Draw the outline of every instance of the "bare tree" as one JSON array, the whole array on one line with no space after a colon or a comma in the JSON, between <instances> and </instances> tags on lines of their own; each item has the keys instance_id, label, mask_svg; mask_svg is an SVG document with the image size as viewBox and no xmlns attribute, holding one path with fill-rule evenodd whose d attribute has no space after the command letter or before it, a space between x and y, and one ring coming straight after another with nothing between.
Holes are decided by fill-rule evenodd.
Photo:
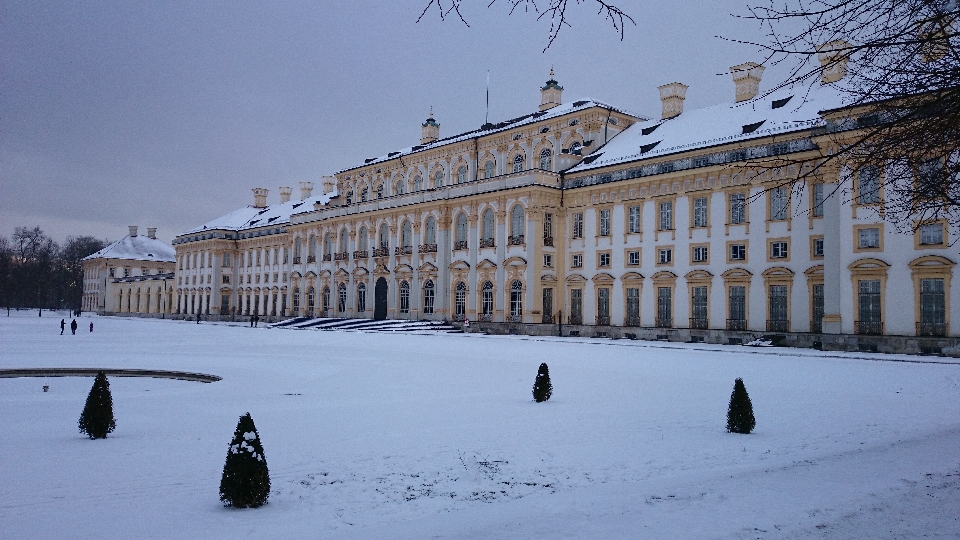
<instances>
[{"instance_id":1,"label":"bare tree","mask_svg":"<svg viewBox=\"0 0 960 540\"><path fill-rule=\"evenodd\" d=\"M764 64L789 66L789 76L763 96L786 86L821 84L821 79L851 62L845 78L835 84L847 107L822 130L832 135L833 153L823 152L822 159L806 174L819 174L826 165L849 173L840 178L849 197L863 197L857 189L849 189L860 181L859 175L877 175L878 179L865 178L865 185L874 185L884 193L878 211L902 230L915 229L925 222L944 220L955 225L960 224L960 11L955 0L787 0L770 0L769 4L750 7L746 18L759 23L767 39L761 42L734 40L758 46L766 55Z\"/></svg>"},{"instance_id":2,"label":"bare tree","mask_svg":"<svg viewBox=\"0 0 960 540\"><path fill-rule=\"evenodd\" d=\"M587 4L598 8L597 15L602 16L610 23L614 31L618 32L623 41L626 24L636 25L636 21L615 4L602 0L540 0L539 5L537 0L504 0L510 7L509 11L510 15L521 10L526 13L531 12L537 15L537 20L547 20L550 24L547 44L544 49L545 52L557 38L562 28L571 26L568 16L571 7ZM437 12L442 21L455 16L464 24L469 26L462 10L465 4L465 0L429 0L417 21L421 20L432 10ZM493 6L499 0L489 0L487 7Z\"/></svg>"}]
</instances>

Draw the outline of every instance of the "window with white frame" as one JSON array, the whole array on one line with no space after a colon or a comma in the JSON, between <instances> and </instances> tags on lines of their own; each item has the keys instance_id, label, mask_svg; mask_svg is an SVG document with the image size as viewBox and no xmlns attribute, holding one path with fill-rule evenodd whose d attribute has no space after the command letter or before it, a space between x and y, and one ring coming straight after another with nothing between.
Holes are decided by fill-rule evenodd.
<instances>
[{"instance_id":1,"label":"window with white frame","mask_svg":"<svg viewBox=\"0 0 960 540\"><path fill-rule=\"evenodd\" d=\"M659 209L659 230L664 231L673 229L673 203L670 201L660 202Z\"/></svg>"},{"instance_id":2,"label":"window with white frame","mask_svg":"<svg viewBox=\"0 0 960 540\"><path fill-rule=\"evenodd\" d=\"M776 187L769 190L770 204L770 220L786 220L788 216L788 192L786 187Z\"/></svg>"},{"instance_id":3,"label":"window with white frame","mask_svg":"<svg viewBox=\"0 0 960 540\"><path fill-rule=\"evenodd\" d=\"M775 259L778 258L788 258L788 246L786 241L777 241L775 242L771 242L770 246L771 250L771 254L770 257Z\"/></svg>"},{"instance_id":4,"label":"window with white frame","mask_svg":"<svg viewBox=\"0 0 960 540\"><path fill-rule=\"evenodd\" d=\"M603 209L599 211L599 236L610 236L611 232L611 211L608 209Z\"/></svg>"},{"instance_id":5,"label":"window with white frame","mask_svg":"<svg viewBox=\"0 0 960 540\"><path fill-rule=\"evenodd\" d=\"M485 315L489 315L493 314L494 300L493 292L494 288L492 282L487 281L482 285L481 294L481 314Z\"/></svg>"},{"instance_id":6,"label":"window with white frame","mask_svg":"<svg viewBox=\"0 0 960 540\"><path fill-rule=\"evenodd\" d=\"M518 280L514 280L511 285L510 308L511 317L521 317L523 312L522 301L522 283Z\"/></svg>"},{"instance_id":7,"label":"window with white frame","mask_svg":"<svg viewBox=\"0 0 960 540\"><path fill-rule=\"evenodd\" d=\"M879 203L880 198L879 191L879 168L873 165L869 165L860 168L857 173L857 204L874 204Z\"/></svg>"},{"instance_id":8,"label":"window with white frame","mask_svg":"<svg viewBox=\"0 0 960 540\"><path fill-rule=\"evenodd\" d=\"M408 281L402 281L400 285L399 311L403 314L409 313L410 305L410 287Z\"/></svg>"},{"instance_id":9,"label":"window with white frame","mask_svg":"<svg viewBox=\"0 0 960 540\"><path fill-rule=\"evenodd\" d=\"M573 254L572 257L572 262L571 266L574 268L582 268L583 264L583 255L581 254Z\"/></svg>"},{"instance_id":10,"label":"window with white frame","mask_svg":"<svg viewBox=\"0 0 960 540\"><path fill-rule=\"evenodd\" d=\"M820 183L817 183L812 185L813 191L813 196L812 205L813 203L812 213L813 217L823 217L824 213L823 205L824 199L824 184Z\"/></svg>"},{"instance_id":11,"label":"window with white frame","mask_svg":"<svg viewBox=\"0 0 960 540\"><path fill-rule=\"evenodd\" d=\"M872 249L880 247L880 229L876 227L870 227L868 228L862 228L858 229L858 247L861 249Z\"/></svg>"},{"instance_id":12,"label":"window with white frame","mask_svg":"<svg viewBox=\"0 0 960 540\"><path fill-rule=\"evenodd\" d=\"M815 238L813 242L813 257L824 257L824 240L821 236L821 238Z\"/></svg>"},{"instance_id":13,"label":"window with white frame","mask_svg":"<svg viewBox=\"0 0 960 540\"><path fill-rule=\"evenodd\" d=\"M572 231L572 238L583 238L583 213L578 212L573 214Z\"/></svg>"},{"instance_id":14,"label":"window with white frame","mask_svg":"<svg viewBox=\"0 0 960 540\"><path fill-rule=\"evenodd\" d=\"M519 154L514 157L513 163L513 173L522 172L524 169L524 154Z\"/></svg>"},{"instance_id":15,"label":"window with white frame","mask_svg":"<svg viewBox=\"0 0 960 540\"><path fill-rule=\"evenodd\" d=\"M628 233L639 233L641 229L640 210L640 206L632 206L628 208Z\"/></svg>"},{"instance_id":16,"label":"window with white frame","mask_svg":"<svg viewBox=\"0 0 960 540\"><path fill-rule=\"evenodd\" d=\"M693 262L706 262L708 259L708 246L695 246L693 249Z\"/></svg>"},{"instance_id":17,"label":"window with white frame","mask_svg":"<svg viewBox=\"0 0 960 540\"><path fill-rule=\"evenodd\" d=\"M434 178L434 188L439 188L443 187L443 178L444 176L442 171L439 171L435 173Z\"/></svg>"},{"instance_id":18,"label":"window with white frame","mask_svg":"<svg viewBox=\"0 0 960 540\"><path fill-rule=\"evenodd\" d=\"M628 265L633 266L640 266L640 251L629 251L627 255L628 255Z\"/></svg>"},{"instance_id":19,"label":"window with white frame","mask_svg":"<svg viewBox=\"0 0 960 540\"><path fill-rule=\"evenodd\" d=\"M708 223L708 218L707 199L706 197L694 198L694 218L693 227L707 227Z\"/></svg>"},{"instance_id":20,"label":"window with white frame","mask_svg":"<svg viewBox=\"0 0 960 540\"><path fill-rule=\"evenodd\" d=\"M539 160L539 168L542 170L548 171L552 170L552 153L549 149L545 149L540 153Z\"/></svg>"},{"instance_id":21,"label":"window with white frame","mask_svg":"<svg viewBox=\"0 0 960 540\"><path fill-rule=\"evenodd\" d=\"M598 257L598 267L605 268L610 267L611 263L611 253L600 253Z\"/></svg>"},{"instance_id":22,"label":"window with white frame","mask_svg":"<svg viewBox=\"0 0 960 540\"><path fill-rule=\"evenodd\" d=\"M492 161L487 161L484 165L484 178L491 178L495 176L495 163Z\"/></svg>"},{"instance_id":23,"label":"window with white frame","mask_svg":"<svg viewBox=\"0 0 960 540\"><path fill-rule=\"evenodd\" d=\"M424 285L423 296L423 314L431 314L434 312L435 290L434 282L428 279Z\"/></svg>"},{"instance_id":24,"label":"window with white frame","mask_svg":"<svg viewBox=\"0 0 960 540\"><path fill-rule=\"evenodd\" d=\"M943 244L943 228L942 223L930 223L928 224L924 224L919 227L920 245L939 245Z\"/></svg>"},{"instance_id":25,"label":"window with white frame","mask_svg":"<svg viewBox=\"0 0 960 540\"><path fill-rule=\"evenodd\" d=\"M668 264L672 263L672 249L666 248L662 248L658 250L658 260L659 264Z\"/></svg>"},{"instance_id":26,"label":"window with white frame","mask_svg":"<svg viewBox=\"0 0 960 540\"><path fill-rule=\"evenodd\" d=\"M457 171L457 183L460 184L465 183L467 179L467 168L464 166L460 166Z\"/></svg>"},{"instance_id":27,"label":"window with white frame","mask_svg":"<svg viewBox=\"0 0 960 540\"><path fill-rule=\"evenodd\" d=\"M733 193L729 195L730 209L730 224L743 224L746 220L746 195L743 193Z\"/></svg>"},{"instance_id":28,"label":"window with white frame","mask_svg":"<svg viewBox=\"0 0 960 540\"><path fill-rule=\"evenodd\" d=\"M548 268L552 268L553 266L553 256L550 254L544 254L543 259L543 263L544 267Z\"/></svg>"},{"instance_id":29,"label":"window with white frame","mask_svg":"<svg viewBox=\"0 0 960 540\"><path fill-rule=\"evenodd\" d=\"M730 244L730 260L737 261L741 261L746 260L746 244Z\"/></svg>"}]
</instances>

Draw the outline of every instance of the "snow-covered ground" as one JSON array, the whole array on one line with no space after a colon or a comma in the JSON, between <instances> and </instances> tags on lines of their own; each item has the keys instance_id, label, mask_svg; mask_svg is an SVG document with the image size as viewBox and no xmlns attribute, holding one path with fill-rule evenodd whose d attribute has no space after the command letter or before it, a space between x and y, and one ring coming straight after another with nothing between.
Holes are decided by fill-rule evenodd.
<instances>
[{"instance_id":1,"label":"snow-covered ground","mask_svg":"<svg viewBox=\"0 0 960 540\"><path fill-rule=\"evenodd\" d=\"M209 384L163 379L111 378L117 429L107 440L92 441L78 434L76 423L93 378L0 378L0 538L338 538L575 539L626 538L687 539L720 538L960 538L960 366L922 357L829 354L813 351L583 339L505 337L453 334L415 335L261 328L180 321L81 317L78 334L59 336L60 313L23 312L0 318L0 367L123 367L183 370L220 375L224 380ZM258 426L274 486L268 506L253 510L223 509L217 495L222 467L238 417L249 410ZM735 377L742 377L753 401L758 427L751 436L725 433L725 410ZM549 363L555 393L547 403L534 404L530 389L541 361Z\"/></svg>"}]
</instances>

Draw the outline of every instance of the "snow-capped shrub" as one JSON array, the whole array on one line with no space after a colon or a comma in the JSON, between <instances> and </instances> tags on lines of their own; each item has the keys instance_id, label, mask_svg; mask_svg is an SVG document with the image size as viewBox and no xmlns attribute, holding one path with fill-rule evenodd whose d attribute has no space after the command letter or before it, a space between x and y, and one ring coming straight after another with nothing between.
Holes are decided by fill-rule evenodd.
<instances>
[{"instance_id":1,"label":"snow-capped shrub","mask_svg":"<svg viewBox=\"0 0 960 540\"><path fill-rule=\"evenodd\" d=\"M247 413L239 419L234 436L228 449L220 486L220 498L226 506L232 506L238 508L255 508L266 504L270 489L269 473L263 449L252 417Z\"/></svg>"},{"instance_id":2,"label":"snow-capped shrub","mask_svg":"<svg viewBox=\"0 0 960 540\"><path fill-rule=\"evenodd\" d=\"M543 402L549 399L552 394L552 385L550 380L548 367L546 363L541 363L535 381L533 388L533 397L536 402Z\"/></svg>"},{"instance_id":3,"label":"snow-capped shrub","mask_svg":"<svg viewBox=\"0 0 960 540\"><path fill-rule=\"evenodd\" d=\"M741 378L736 378L734 388L729 403L727 417L727 431L735 433L748 434L754 429L756 423L752 408L752 404L743 382Z\"/></svg>"},{"instance_id":4,"label":"snow-capped shrub","mask_svg":"<svg viewBox=\"0 0 960 540\"><path fill-rule=\"evenodd\" d=\"M80 432L87 435L92 439L106 438L108 433L112 432L115 428L115 421L112 406L112 397L105 373L101 371L97 375L88 396L78 424Z\"/></svg>"}]
</instances>

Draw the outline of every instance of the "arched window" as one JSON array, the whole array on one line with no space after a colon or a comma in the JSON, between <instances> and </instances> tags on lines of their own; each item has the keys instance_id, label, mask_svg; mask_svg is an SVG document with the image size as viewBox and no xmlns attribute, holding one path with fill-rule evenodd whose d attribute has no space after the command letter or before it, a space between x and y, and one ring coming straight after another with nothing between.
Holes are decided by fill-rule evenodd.
<instances>
[{"instance_id":1,"label":"arched window","mask_svg":"<svg viewBox=\"0 0 960 540\"><path fill-rule=\"evenodd\" d=\"M513 164L513 171L514 173L518 172L522 172L524 169L524 161L525 159L523 154L518 154L514 157Z\"/></svg>"},{"instance_id":2,"label":"arched window","mask_svg":"<svg viewBox=\"0 0 960 540\"><path fill-rule=\"evenodd\" d=\"M325 286L322 292L322 311L326 312L330 310L331 291L329 287Z\"/></svg>"},{"instance_id":3,"label":"arched window","mask_svg":"<svg viewBox=\"0 0 960 540\"><path fill-rule=\"evenodd\" d=\"M522 317L523 310L522 303L522 284L520 280L514 280L511 285L510 300L510 305L511 319L515 322L519 322L518 319Z\"/></svg>"},{"instance_id":4,"label":"arched window","mask_svg":"<svg viewBox=\"0 0 960 540\"><path fill-rule=\"evenodd\" d=\"M346 253L348 250L348 233L346 228L341 230L340 236L340 240L339 253Z\"/></svg>"},{"instance_id":5,"label":"arched window","mask_svg":"<svg viewBox=\"0 0 960 540\"><path fill-rule=\"evenodd\" d=\"M377 186L376 191L376 195L377 199L382 199L384 194L384 189L382 184L381 184Z\"/></svg>"},{"instance_id":6,"label":"arched window","mask_svg":"<svg viewBox=\"0 0 960 540\"><path fill-rule=\"evenodd\" d=\"M380 249L388 249L389 245L389 229L386 223L381 225L379 233L379 245Z\"/></svg>"},{"instance_id":7,"label":"arched window","mask_svg":"<svg viewBox=\"0 0 960 540\"><path fill-rule=\"evenodd\" d=\"M467 168L464 166L460 166L457 171L457 184L461 184L466 182L467 174Z\"/></svg>"},{"instance_id":8,"label":"arched window","mask_svg":"<svg viewBox=\"0 0 960 540\"><path fill-rule=\"evenodd\" d=\"M422 181L421 176L417 175L414 180L413 191L416 192L421 191L422 183Z\"/></svg>"},{"instance_id":9,"label":"arched window","mask_svg":"<svg viewBox=\"0 0 960 540\"><path fill-rule=\"evenodd\" d=\"M439 171L435 173L434 178L434 188L439 188L443 187L443 178L444 176L442 171Z\"/></svg>"},{"instance_id":10,"label":"arched window","mask_svg":"<svg viewBox=\"0 0 960 540\"><path fill-rule=\"evenodd\" d=\"M368 251L368 231L366 227L362 226L359 234L358 241L358 245L357 249L360 251Z\"/></svg>"},{"instance_id":11,"label":"arched window","mask_svg":"<svg viewBox=\"0 0 960 540\"><path fill-rule=\"evenodd\" d=\"M365 283L360 283L357 287L357 311L360 316L366 311L366 287Z\"/></svg>"},{"instance_id":12,"label":"arched window","mask_svg":"<svg viewBox=\"0 0 960 540\"><path fill-rule=\"evenodd\" d=\"M332 234L328 232L324 237L324 256L331 256L333 251L333 241Z\"/></svg>"},{"instance_id":13,"label":"arched window","mask_svg":"<svg viewBox=\"0 0 960 540\"><path fill-rule=\"evenodd\" d=\"M484 178L492 178L495 174L495 162L491 160L484 163Z\"/></svg>"},{"instance_id":14,"label":"arched window","mask_svg":"<svg viewBox=\"0 0 960 540\"><path fill-rule=\"evenodd\" d=\"M302 237L296 237L294 243L294 253L295 263L300 263L299 259L301 258L302 254Z\"/></svg>"},{"instance_id":15,"label":"arched window","mask_svg":"<svg viewBox=\"0 0 960 540\"><path fill-rule=\"evenodd\" d=\"M307 302L308 314L312 316L315 308L315 287L309 287L307 294ZM247 303L249 308L249 295Z\"/></svg>"},{"instance_id":16,"label":"arched window","mask_svg":"<svg viewBox=\"0 0 960 540\"><path fill-rule=\"evenodd\" d=\"M309 238L308 245L308 257L316 258L316 236L311 234Z\"/></svg>"},{"instance_id":17,"label":"arched window","mask_svg":"<svg viewBox=\"0 0 960 540\"><path fill-rule=\"evenodd\" d=\"M338 290L338 312L342 313L346 312L347 296L347 287L345 283L340 283Z\"/></svg>"},{"instance_id":18,"label":"arched window","mask_svg":"<svg viewBox=\"0 0 960 540\"><path fill-rule=\"evenodd\" d=\"M582 148L582 144L579 141L573 142L570 147L570 153L572 154L579 155L581 152Z\"/></svg>"},{"instance_id":19,"label":"arched window","mask_svg":"<svg viewBox=\"0 0 960 540\"><path fill-rule=\"evenodd\" d=\"M424 285L423 298L423 314L432 314L434 311L435 289L434 282L428 279Z\"/></svg>"},{"instance_id":20,"label":"arched window","mask_svg":"<svg viewBox=\"0 0 960 540\"><path fill-rule=\"evenodd\" d=\"M467 222L468 222L466 213L461 213L457 215L456 224L456 233L455 242L464 242L464 248L467 241Z\"/></svg>"},{"instance_id":21,"label":"arched window","mask_svg":"<svg viewBox=\"0 0 960 540\"><path fill-rule=\"evenodd\" d=\"M522 204L515 204L511 211L511 236L515 237L524 235L525 221L525 213Z\"/></svg>"},{"instance_id":22,"label":"arched window","mask_svg":"<svg viewBox=\"0 0 960 540\"><path fill-rule=\"evenodd\" d=\"M361 191L360 202L366 202L368 199L368 188L364 187Z\"/></svg>"},{"instance_id":23,"label":"arched window","mask_svg":"<svg viewBox=\"0 0 960 540\"><path fill-rule=\"evenodd\" d=\"M424 238L424 243L430 245L436 244L435 220L432 216L428 216L426 222Z\"/></svg>"},{"instance_id":24,"label":"arched window","mask_svg":"<svg viewBox=\"0 0 960 540\"><path fill-rule=\"evenodd\" d=\"M404 314L409 313L410 291L410 287L408 281L402 281L400 285L400 296L399 309L400 313Z\"/></svg>"},{"instance_id":25,"label":"arched window","mask_svg":"<svg viewBox=\"0 0 960 540\"><path fill-rule=\"evenodd\" d=\"M482 285L481 302L481 314L489 316L493 314L494 298L493 296L494 290L493 282L487 281Z\"/></svg>"},{"instance_id":26,"label":"arched window","mask_svg":"<svg viewBox=\"0 0 960 540\"><path fill-rule=\"evenodd\" d=\"M455 305L454 316L455 320L464 320L466 311L466 298L467 288L464 282L460 282L456 285L455 296Z\"/></svg>"},{"instance_id":27,"label":"arched window","mask_svg":"<svg viewBox=\"0 0 960 540\"><path fill-rule=\"evenodd\" d=\"M548 149L545 148L540 154L539 161L540 169L548 171L552 170L552 152Z\"/></svg>"},{"instance_id":28,"label":"arched window","mask_svg":"<svg viewBox=\"0 0 960 540\"><path fill-rule=\"evenodd\" d=\"M411 225L410 221L404 221L401 231L401 244L404 248L412 246L412 238Z\"/></svg>"},{"instance_id":29,"label":"arched window","mask_svg":"<svg viewBox=\"0 0 960 540\"><path fill-rule=\"evenodd\" d=\"M397 195L401 195L405 193L405 185L403 179L401 179L397 181L395 189L395 194Z\"/></svg>"},{"instance_id":30,"label":"arched window","mask_svg":"<svg viewBox=\"0 0 960 540\"><path fill-rule=\"evenodd\" d=\"M494 211L489 208L484 211L482 218L482 239L490 242L490 245L485 247L493 247L492 241L493 242L495 234L495 230Z\"/></svg>"}]
</instances>

